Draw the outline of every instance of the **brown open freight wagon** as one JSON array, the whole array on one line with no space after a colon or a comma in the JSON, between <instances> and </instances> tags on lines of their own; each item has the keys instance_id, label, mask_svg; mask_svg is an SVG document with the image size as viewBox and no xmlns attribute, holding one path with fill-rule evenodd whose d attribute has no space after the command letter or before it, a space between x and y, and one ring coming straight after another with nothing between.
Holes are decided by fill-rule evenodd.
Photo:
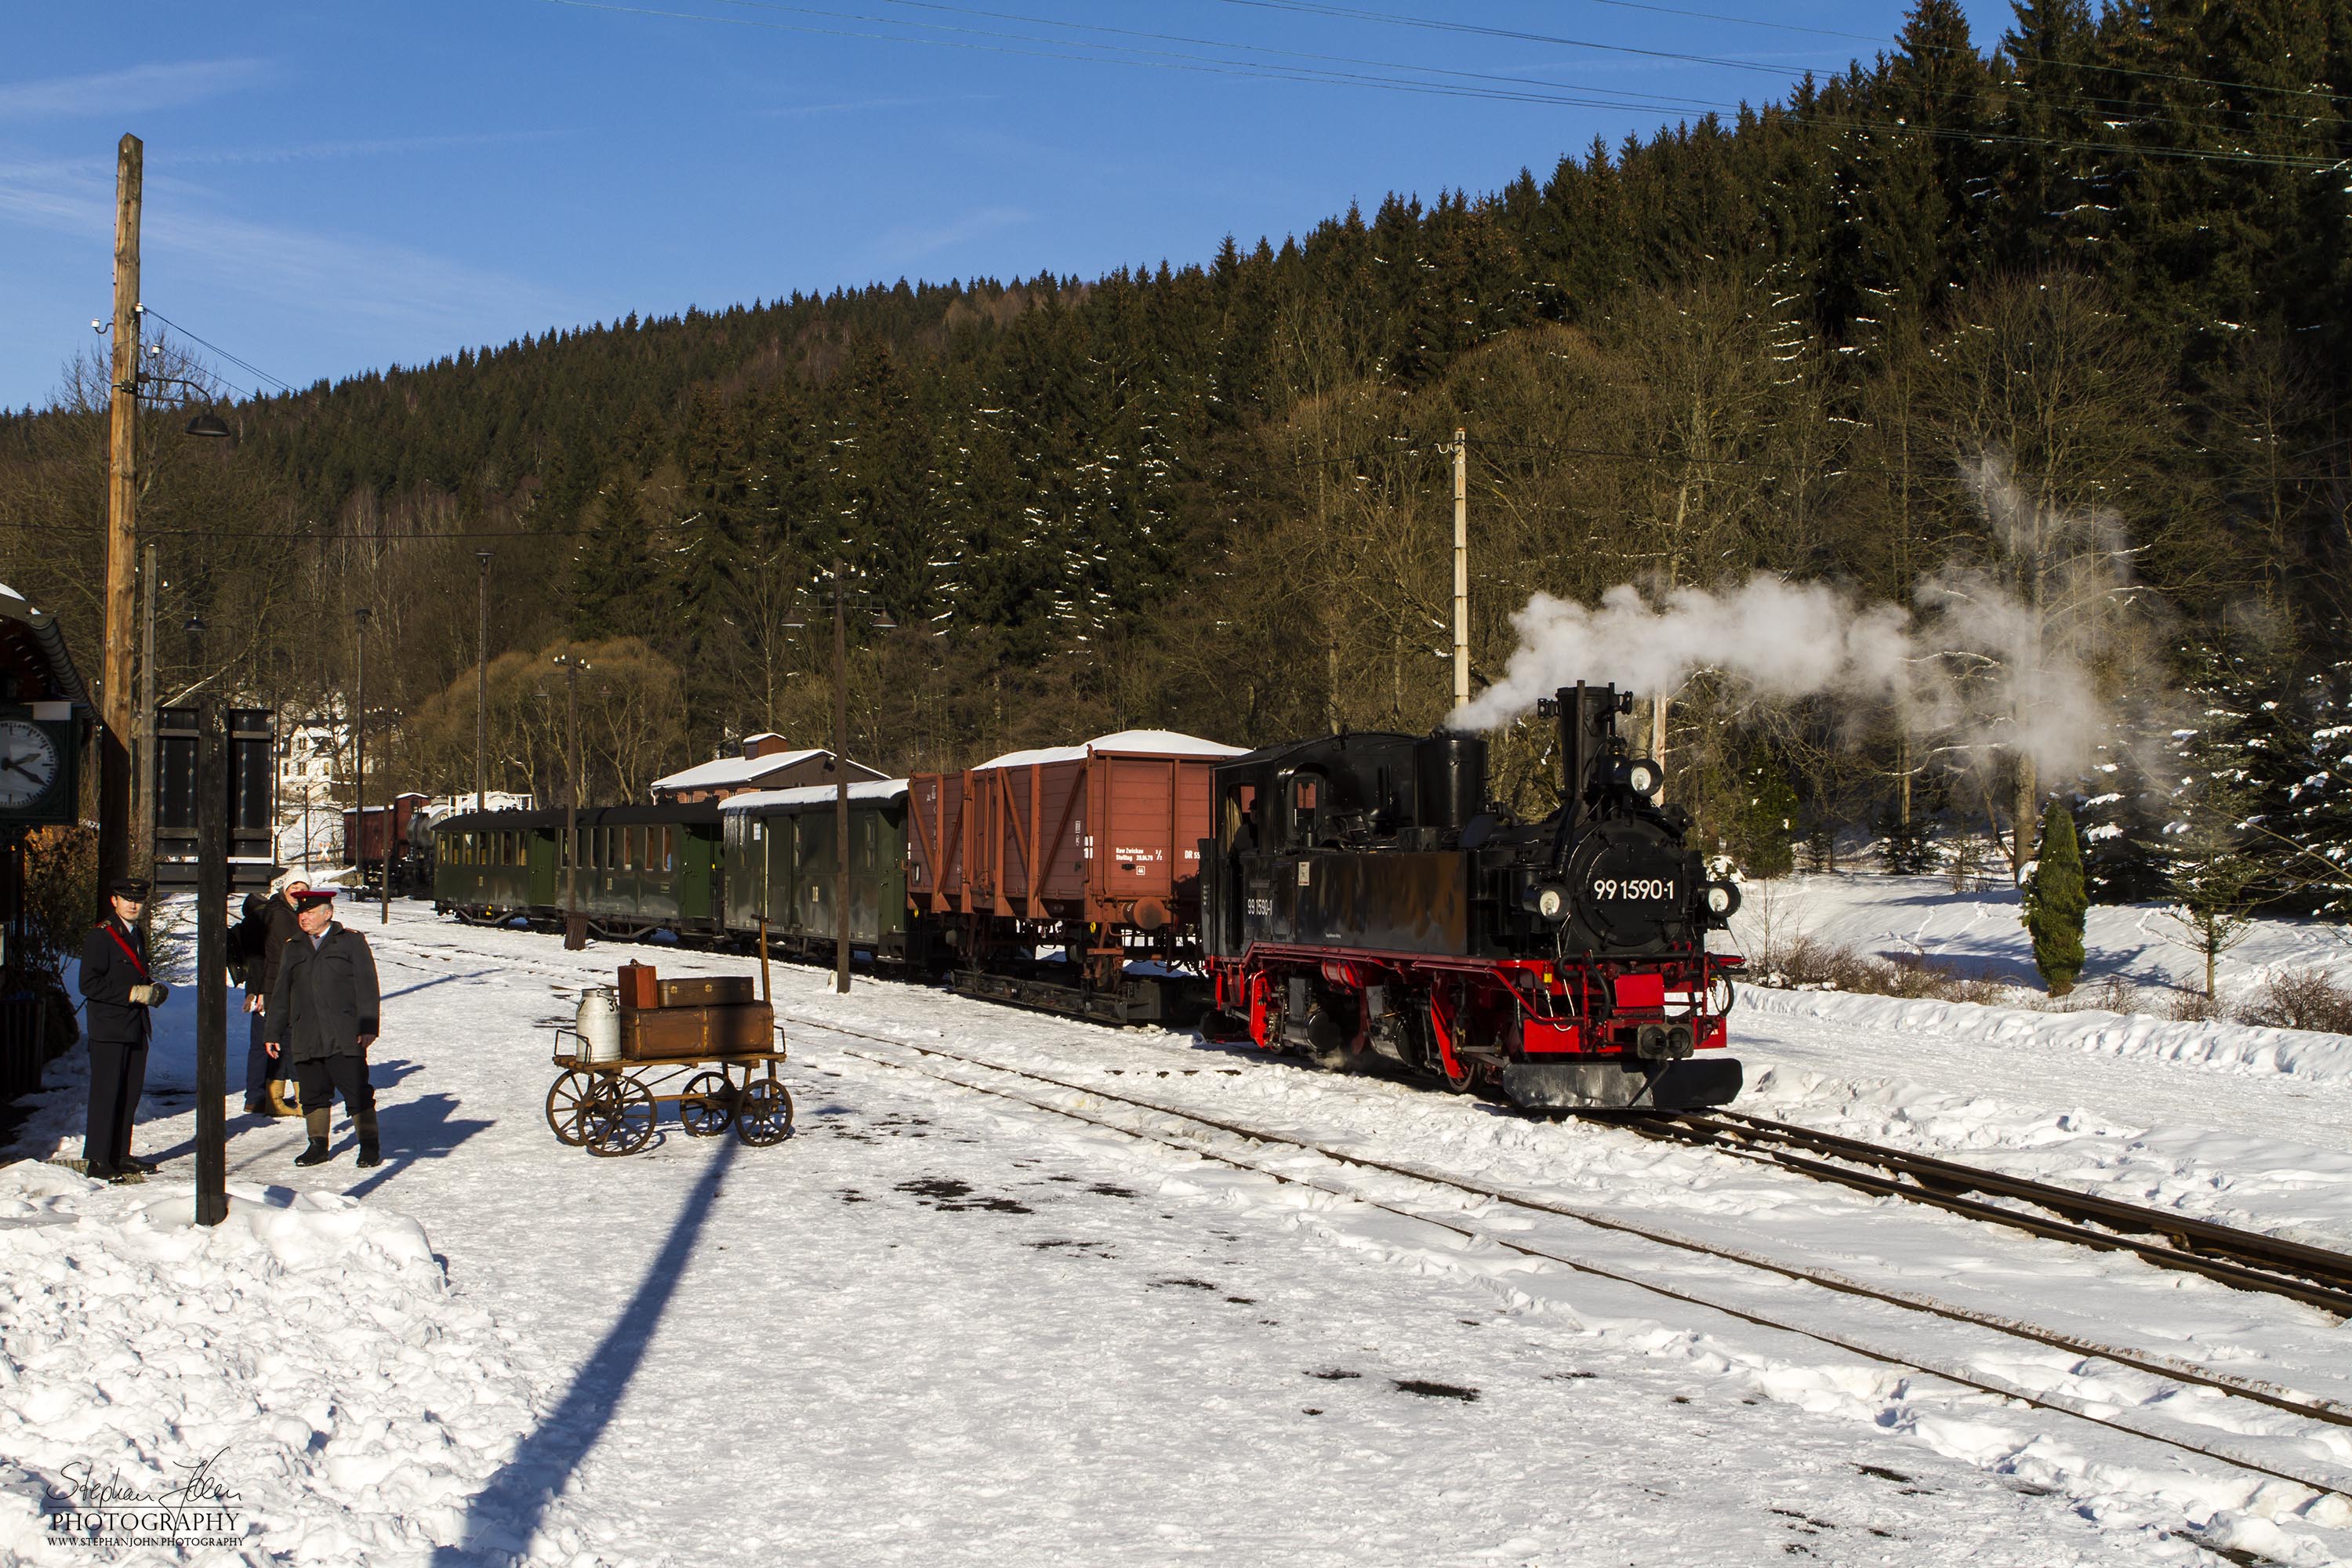
<instances>
[{"instance_id":1,"label":"brown open freight wagon","mask_svg":"<svg viewBox=\"0 0 2352 1568\"><path fill-rule=\"evenodd\" d=\"M934 918L954 951L959 990L1121 1022L1142 1022L1171 1016L1181 974L1129 974L1129 961L1198 968L1199 841L1211 834L1213 767L1242 750L1169 731L1127 731L1077 745L1009 753L961 773L914 774L908 784L908 897L916 912ZM1021 952L1061 946L1064 959L1023 962Z\"/></svg>"}]
</instances>

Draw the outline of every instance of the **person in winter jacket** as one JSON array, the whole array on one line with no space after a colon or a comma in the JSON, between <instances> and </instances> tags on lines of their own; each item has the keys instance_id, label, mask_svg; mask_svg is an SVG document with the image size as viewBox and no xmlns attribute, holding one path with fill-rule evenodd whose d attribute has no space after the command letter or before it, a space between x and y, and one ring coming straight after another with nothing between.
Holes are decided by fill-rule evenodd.
<instances>
[{"instance_id":1,"label":"person in winter jacket","mask_svg":"<svg viewBox=\"0 0 2352 1568\"><path fill-rule=\"evenodd\" d=\"M268 1048L264 1016L288 942L300 934L294 900L309 891L310 884L297 873L288 873L273 889L260 917L259 933L241 980L249 1023L248 1053L245 1107L248 1112L264 1115L295 1114L286 1104L290 1095L271 1096L271 1083L289 1078L286 1064Z\"/></svg>"},{"instance_id":2,"label":"person in winter jacket","mask_svg":"<svg viewBox=\"0 0 2352 1568\"><path fill-rule=\"evenodd\" d=\"M131 1155L131 1133L143 1085L152 1027L150 1011L166 999L168 987L154 981L149 972L144 939L138 921L149 891L146 882L124 878L110 886L108 912L85 937L79 984L85 1000L91 1079L83 1159L89 1174L102 1181L151 1173L154 1165Z\"/></svg>"},{"instance_id":3,"label":"person in winter jacket","mask_svg":"<svg viewBox=\"0 0 2352 1568\"><path fill-rule=\"evenodd\" d=\"M358 1166L371 1167L381 1163L379 1131L365 1054L380 1027L380 990L373 957L362 935L332 921L332 889L310 889L295 896L299 934L284 947L265 1011L265 1037L273 1055L292 1065L307 1124L308 1146L294 1163L309 1167L330 1160L331 1106L333 1094L341 1093L359 1138Z\"/></svg>"}]
</instances>

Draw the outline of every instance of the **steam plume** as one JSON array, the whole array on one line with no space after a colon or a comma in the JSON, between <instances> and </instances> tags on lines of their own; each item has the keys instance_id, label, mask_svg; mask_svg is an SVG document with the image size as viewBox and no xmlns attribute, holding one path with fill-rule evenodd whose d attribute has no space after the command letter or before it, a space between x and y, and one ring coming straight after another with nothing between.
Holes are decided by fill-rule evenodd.
<instances>
[{"instance_id":1,"label":"steam plume","mask_svg":"<svg viewBox=\"0 0 2352 1568\"><path fill-rule=\"evenodd\" d=\"M2113 517L2044 507L2019 491L2004 461L1992 458L1964 466L1960 475L1986 515L1992 556L1983 563L1955 562L1920 585L1916 611L1886 602L1865 603L1837 586L1759 576L1726 591L1677 587L1654 605L1631 584L1610 588L1595 608L1538 592L1512 619L1519 640L1501 679L1448 718L1453 729L1490 729L1513 721L1559 688L1582 679L1643 693L1676 692L1695 673L1711 671L1754 697L1782 700L1823 696L1890 703L1908 730L1976 748L2004 747L2058 774L2082 767L2107 726L2090 663L2116 643L2120 618L2134 599L2127 547Z\"/></svg>"}]
</instances>

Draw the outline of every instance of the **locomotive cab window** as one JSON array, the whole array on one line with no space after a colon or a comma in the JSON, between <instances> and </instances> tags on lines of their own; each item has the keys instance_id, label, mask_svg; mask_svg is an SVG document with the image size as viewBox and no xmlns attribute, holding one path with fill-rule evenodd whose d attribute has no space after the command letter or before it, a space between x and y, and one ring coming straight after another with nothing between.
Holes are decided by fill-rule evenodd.
<instances>
[{"instance_id":1,"label":"locomotive cab window","mask_svg":"<svg viewBox=\"0 0 2352 1568\"><path fill-rule=\"evenodd\" d=\"M1229 787L1225 792L1219 817L1221 848L1227 852L1254 852L1257 847L1256 802L1257 791L1255 784L1243 784Z\"/></svg>"},{"instance_id":2,"label":"locomotive cab window","mask_svg":"<svg viewBox=\"0 0 2352 1568\"><path fill-rule=\"evenodd\" d=\"M1295 849L1312 847L1321 839L1322 780L1315 774L1294 775L1288 782L1289 847Z\"/></svg>"}]
</instances>

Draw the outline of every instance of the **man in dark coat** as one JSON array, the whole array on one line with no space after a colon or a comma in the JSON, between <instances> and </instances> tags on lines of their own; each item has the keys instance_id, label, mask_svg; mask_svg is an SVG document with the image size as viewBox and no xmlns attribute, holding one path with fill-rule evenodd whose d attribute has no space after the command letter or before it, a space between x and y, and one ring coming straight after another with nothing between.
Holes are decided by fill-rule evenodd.
<instances>
[{"instance_id":1,"label":"man in dark coat","mask_svg":"<svg viewBox=\"0 0 2352 1568\"><path fill-rule=\"evenodd\" d=\"M259 1115L289 1115L281 1099L274 1104L269 1083L289 1076L268 1045L265 1018L268 999L273 990L288 942L300 934L294 900L309 891L309 882L291 873L279 890L272 893L258 918L260 927L255 952L243 976L249 1026L246 1110Z\"/></svg>"},{"instance_id":2,"label":"man in dark coat","mask_svg":"<svg viewBox=\"0 0 2352 1568\"><path fill-rule=\"evenodd\" d=\"M379 1031L380 989L373 955L363 937L332 921L332 889L311 889L296 896L299 935L284 947L265 1013L265 1037L274 1055L292 1064L307 1123L309 1145L295 1163L309 1166L328 1161L331 1096L341 1093L359 1137L359 1167L381 1163L378 1125L365 1054Z\"/></svg>"},{"instance_id":3,"label":"man in dark coat","mask_svg":"<svg viewBox=\"0 0 2352 1568\"><path fill-rule=\"evenodd\" d=\"M169 991L150 975L139 918L149 891L145 882L125 878L110 888L109 911L84 939L79 984L86 1002L86 1024L90 1066L90 1085L84 1158L89 1175L107 1181L153 1171L152 1163L133 1158L129 1151L137 1106L142 1093L151 1032L151 1010L163 1002Z\"/></svg>"}]
</instances>

